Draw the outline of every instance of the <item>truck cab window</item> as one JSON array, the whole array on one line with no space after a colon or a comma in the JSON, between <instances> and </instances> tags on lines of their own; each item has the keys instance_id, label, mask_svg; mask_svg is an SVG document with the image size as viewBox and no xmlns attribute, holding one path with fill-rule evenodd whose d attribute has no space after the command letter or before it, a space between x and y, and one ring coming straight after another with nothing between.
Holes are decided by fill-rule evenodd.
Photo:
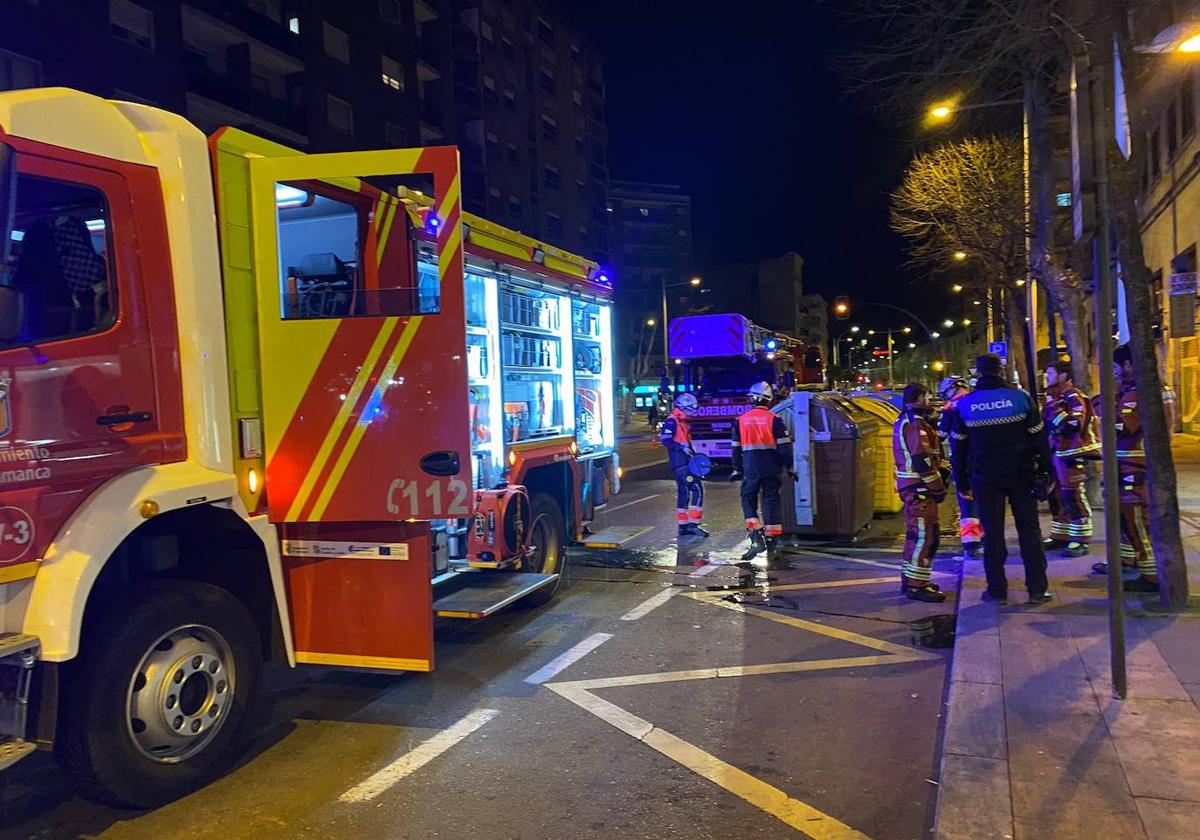
<instances>
[{"instance_id":1,"label":"truck cab window","mask_svg":"<svg viewBox=\"0 0 1200 840\"><path fill-rule=\"evenodd\" d=\"M111 264L109 212L104 195L97 188L22 174L17 176L15 205L6 270L0 286L0 347L13 347L72 338L109 329L116 321L116 286Z\"/></svg>"},{"instance_id":2,"label":"truck cab window","mask_svg":"<svg viewBox=\"0 0 1200 840\"><path fill-rule=\"evenodd\" d=\"M408 315L437 313L439 304L435 266L431 280L423 275L418 278L406 212L393 198L356 192L319 181L276 185L280 283L281 317L286 320Z\"/></svg>"}]
</instances>

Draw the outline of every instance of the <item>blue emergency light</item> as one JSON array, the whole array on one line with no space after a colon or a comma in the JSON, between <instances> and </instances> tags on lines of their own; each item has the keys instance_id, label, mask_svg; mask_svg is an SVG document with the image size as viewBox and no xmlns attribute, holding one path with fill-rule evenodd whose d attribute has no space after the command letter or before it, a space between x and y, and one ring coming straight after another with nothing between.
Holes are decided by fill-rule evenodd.
<instances>
[{"instance_id":1,"label":"blue emergency light","mask_svg":"<svg viewBox=\"0 0 1200 840\"><path fill-rule=\"evenodd\" d=\"M775 351L777 348L777 341L774 339L768 339L765 343L765 349L770 352L771 351Z\"/></svg>"},{"instance_id":2,"label":"blue emergency light","mask_svg":"<svg viewBox=\"0 0 1200 840\"><path fill-rule=\"evenodd\" d=\"M436 236L440 225L440 221L436 214L430 213L426 219L425 226L428 233Z\"/></svg>"}]
</instances>

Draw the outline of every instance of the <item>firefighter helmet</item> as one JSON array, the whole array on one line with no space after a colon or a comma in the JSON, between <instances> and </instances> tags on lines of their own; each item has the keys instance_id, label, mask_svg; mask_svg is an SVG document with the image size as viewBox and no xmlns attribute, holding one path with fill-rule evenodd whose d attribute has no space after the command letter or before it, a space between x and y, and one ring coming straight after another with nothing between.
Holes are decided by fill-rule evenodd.
<instances>
[{"instance_id":1,"label":"firefighter helmet","mask_svg":"<svg viewBox=\"0 0 1200 840\"><path fill-rule=\"evenodd\" d=\"M939 386L939 394L943 399L947 399L957 390L970 388L967 382L963 377L952 377L944 377Z\"/></svg>"},{"instance_id":2,"label":"firefighter helmet","mask_svg":"<svg viewBox=\"0 0 1200 840\"><path fill-rule=\"evenodd\" d=\"M675 406L684 412L689 414L695 411L698 407L698 401L694 394L688 393L682 393L677 396L675 400Z\"/></svg>"},{"instance_id":3,"label":"firefighter helmet","mask_svg":"<svg viewBox=\"0 0 1200 840\"><path fill-rule=\"evenodd\" d=\"M760 381L749 388L749 395L754 402L765 403L770 402L774 396L774 392L772 387L768 382Z\"/></svg>"}]
</instances>

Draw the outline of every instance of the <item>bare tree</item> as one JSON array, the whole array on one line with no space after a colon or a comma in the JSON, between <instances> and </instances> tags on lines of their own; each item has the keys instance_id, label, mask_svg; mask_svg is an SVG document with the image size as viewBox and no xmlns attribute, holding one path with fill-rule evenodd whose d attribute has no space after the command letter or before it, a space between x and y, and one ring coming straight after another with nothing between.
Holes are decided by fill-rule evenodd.
<instances>
[{"instance_id":1,"label":"bare tree","mask_svg":"<svg viewBox=\"0 0 1200 840\"><path fill-rule=\"evenodd\" d=\"M968 138L945 144L914 158L906 171L904 179L892 197L891 227L912 242L913 260L936 268L952 266L964 258L977 264L976 277L982 277L982 291L994 297L1012 336L1023 338L1011 348L1013 368L1025 376L1025 357L1029 352L1023 314L1017 306L1026 265L1025 246L1026 233L1021 142L1007 137Z\"/></svg>"}]
</instances>

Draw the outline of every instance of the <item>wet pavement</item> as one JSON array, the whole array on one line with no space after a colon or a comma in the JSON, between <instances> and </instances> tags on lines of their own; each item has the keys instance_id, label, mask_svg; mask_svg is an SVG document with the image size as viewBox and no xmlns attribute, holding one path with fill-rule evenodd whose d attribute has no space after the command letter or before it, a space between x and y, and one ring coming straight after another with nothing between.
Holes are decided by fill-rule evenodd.
<instances>
[{"instance_id":1,"label":"wet pavement","mask_svg":"<svg viewBox=\"0 0 1200 840\"><path fill-rule=\"evenodd\" d=\"M627 472L624 490L595 524L639 525L650 529L623 550L575 550L568 585L546 609L508 611L481 623L440 628L436 673L400 677L274 668L268 674L260 735L238 768L221 780L179 802L148 813L112 810L78 798L48 756L38 755L0 777L0 838L341 838L658 838L796 837L900 839L927 837L932 818L948 652L913 646L908 621L954 610L954 603L920 604L899 597L895 520L878 520L867 541L855 546L810 546L788 556L793 568L754 576L735 566L744 541L736 485L711 481L707 504L713 537L676 546L673 484L662 465ZM955 580L946 573L938 581L949 590Z\"/></svg>"}]
</instances>

